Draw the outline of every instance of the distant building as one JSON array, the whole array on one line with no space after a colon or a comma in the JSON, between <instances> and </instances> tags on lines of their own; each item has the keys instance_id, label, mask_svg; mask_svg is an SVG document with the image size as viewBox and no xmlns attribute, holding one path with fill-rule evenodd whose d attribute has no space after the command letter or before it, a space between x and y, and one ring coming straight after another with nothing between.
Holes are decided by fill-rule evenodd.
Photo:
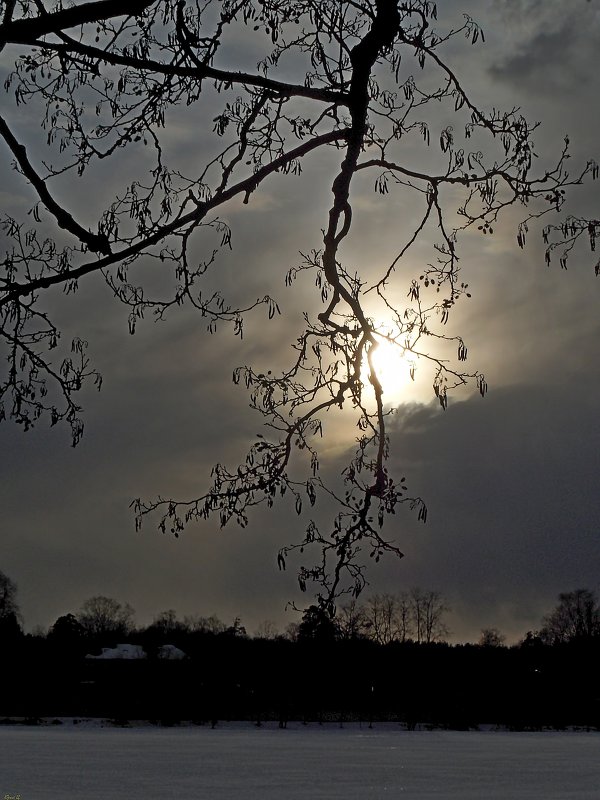
<instances>
[{"instance_id":1,"label":"distant building","mask_svg":"<svg viewBox=\"0 0 600 800\"><path fill-rule=\"evenodd\" d=\"M119 644L114 648L102 648L101 654L97 655L87 654L86 659L96 659L113 660L117 659L134 660L147 659L147 654L141 646L137 645L124 643L125 644ZM157 655L159 659L166 660L181 660L187 658L187 654L183 651L175 646L170 644L164 644L158 650Z\"/></svg>"},{"instance_id":2,"label":"distant building","mask_svg":"<svg viewBox=\"0 0 600 800\"><path fill-rule=\"evenodd\" d=\"M158 658L168 660L180 660L186 658L187 656L185 652L173 645L167 644L160 647L158 651Z\"/></svg>"},{"instance_id":3,"label":"distant building","mask_svg":"<svg viewBox=\"0 0 600 800\"><path fill-rule=\"evenodd\" d=\"M99 655L86 654L86 659L123 659L132 660L147 659L147 654L140 645L126 644L119 644L114 648L102 648L102 653Z\"/></svg>"}]
</instances>

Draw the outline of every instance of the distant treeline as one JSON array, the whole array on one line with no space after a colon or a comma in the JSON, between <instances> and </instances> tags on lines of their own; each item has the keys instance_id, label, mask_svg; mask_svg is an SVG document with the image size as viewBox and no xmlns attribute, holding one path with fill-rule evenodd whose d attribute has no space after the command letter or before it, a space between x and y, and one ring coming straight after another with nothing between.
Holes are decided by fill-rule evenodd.
<instances>
[{"instance_id":1,"label":"distant treeline","mask_svg":"<svg viewBox=\"0 0 600 800\"><path fill-rule=\"evenodd\" d=\"M0 619L0 643L4 677L0 685L0 718L25 717L95 716L117 720L148 719L165 725L187 720L211 724L223 719L278 720L283 727L289 719L313 722L328 720L395 720L411 729L418 724L465 729L487 723L518 730L577 725L600 730L600 612L595 595L587 589L564 593L538 632L529 632L520 644L506 648L499 630L486 629L478 644L450 645L443 642L445 602L439 593L417 590L401 595L375 595L360 606L355 602L342 607L334 618L315 605L306 609L300 622L281 634L266 623L251 637L238 618L229 626L213 616L178 619L174 611L161 612L149 627L135 628L132 609L104 596L89 598L78 613L62 615L47 633L23 634L19 621L15 587L0 572L0 597L5 600ZM105 651L124 642L130 647L113 653ZM143 656L135 659L105 657L125 654Z\"/></svg>"},{"instance_id":2,"label":"distant treeline","mask_svg":"<svg viewBox=\"0 0 600 800\"><path fill-rule=\"evenodd\" d=\"M184 660L163 660L151 654L161 640L155 632L141 631L131 637L150 653L146 660L87 659L80 644L71 648L48 637L23 636L17 647L2 647L4 672L0 695L0 717L34 717L89 716L118 720L149 719L165 725L187 720L210 724L226 719L279 720L283 727L288 719L315 722L326 720L395 720L412 729L418 724L467 729L486 722L516 730L539 729L545 726L561 729L572 724L600 730L600 640L548 645L533 637L514 647L497 646L400 643L381 645L366 639L257 639L227 632L216 634L201 632L183 634L173 642L188 654Z\"/></svg>"}]
</instances>

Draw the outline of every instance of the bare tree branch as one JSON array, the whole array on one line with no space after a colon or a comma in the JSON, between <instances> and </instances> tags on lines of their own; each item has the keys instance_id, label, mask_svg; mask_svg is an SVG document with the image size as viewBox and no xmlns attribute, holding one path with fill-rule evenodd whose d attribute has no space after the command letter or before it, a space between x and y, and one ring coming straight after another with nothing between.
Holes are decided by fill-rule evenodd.
<instances>
[{"instance_id":1,"label":"bare tree branch","mask_svg":"<svg viewBox=\"0 0 600 800\"><path fill-rule=\"evenodd\" d=\"M46 292L56 286L75 296L80 280L101 271L112 295L128 307L130 332L146 311L159 318L185 302L207 319L209 332L225 322L241 337L245 315L261 305L271 319L280 309L271 295L232 302L206 276L218 269L220 251L231 244L230 226L216 214L238 197L246 204L273 174L299 174L306 158L327 147L338 159L331 169L331 197L316 248L302 251L300 265L284 267L287 285L310 274L318 293L294 344L289 365L276 374L245 366L233 370L234 383L244 383L265 425L238 466L215 465L211 483L190 499L135 500L136 524L153 515L160 529L178 536L191 521L211 519L247 525L251 509L286 495L302 522L303 533L280 548L278 565L295 560L300 589L315 588L322 610L333 615L337 598L348 592L357 598L366 583L365 559L379 560L386 552L402 557L398 542L384 531L384 523L404 506L424 522L428 513L423 499L410 493L405 479L390 474L389 406L377 364L378 349L388 345L410 364L410 378L425 371L442 410L453 391L469 385L484 396L488 383L480 370L466 370L468 343L445 327L456 307L472 294L461 274L460 236L467 229L489 237L507 209L524 208L516 239L522 247L530 225L544 218L548 262L559 247L561 266L582 236L593 250L600 226L596 218L557 219L569 188L599 174L593 161L570 176L568 139L553 164L536 169L532 126L518 110L481 109L443 50L456 36L480 42L483 32L468 16L460 27L438 31L435 4L429 0L221 0L141 0L89 2L47 13L39 0L32 5L1 1L0 44L19 44L6 84L7 98L39 115L47 158L21 143L11 111L0 117L0 132L20 173L37 194L29 221L6 215L0 222L7 246L0 274L0 340L7 360L0 381L0 413L28 429L42 419L70 424L74 444L81 438L82 424L75 396L87 380L101 383L79 338L58 369L49 356L59 343L60 329L41 304ZM397 240L388 263L350 264L360 215L367 213L356 200L357 180L371 174L382 203L393 193L408 212L391 233ZM126 152L134 178L123 187L116 175L107 208L98 207L91 195L86 214L94 220L93 233L77 221L82 214L63 187L91 180L92 169ZM339 408L350 409L357 426L356 442L339 481L324 479L319 456L324 417ZM199 133L195 154L183 165L168 135L174 115L183 128ZM429 641L444 609L440 596L414 597L424 614L418 636ZM255 71L241 59L239 42L246 39L262 53ZM158 261L166 288L158 294L146 277ZM404 161L419 145L427 152L426 170ZM317 523L309 511L319 502L333 513ZM438 106L453 124L430 112Z\"/></svg>"},{"instance_id":2,"label":"bare tree branch","mask_svg":"<svg viewBox=\"0 0 600 800\"><path fill-rule=\"evenodd\" d=\"M0 45L9 43L28 44L34 44L40 38L50 34L87 24L94 24L111 19L115 17L140 15L152 4L153 0L98 0L94 2L84 3L54 12L41 14L37 17L14 19L12 15L15 3L7 4L3 21L0 27Z\"/></svg>"}]
</instances>

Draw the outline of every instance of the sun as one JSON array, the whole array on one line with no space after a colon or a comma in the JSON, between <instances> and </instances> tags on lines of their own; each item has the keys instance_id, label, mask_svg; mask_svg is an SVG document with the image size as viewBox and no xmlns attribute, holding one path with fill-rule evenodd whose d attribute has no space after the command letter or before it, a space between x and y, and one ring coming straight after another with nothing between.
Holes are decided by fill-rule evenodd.
<instances>
[{"instance_id":1,"label":"sun","mask_svg":"<svg viewBox=\"0 0 600 800\"><path fill-rule=\"evenodd\" d=\"M383 400L386 405L395 403L402 397L411 383L414 372L414 361L403 347L384 338L378 337L377 345L371 351L373 365L378 378L383 388ZM369 386L369 365L365 355L361 371L361 378L365 386Z\"/></svg>"}]
</instances>

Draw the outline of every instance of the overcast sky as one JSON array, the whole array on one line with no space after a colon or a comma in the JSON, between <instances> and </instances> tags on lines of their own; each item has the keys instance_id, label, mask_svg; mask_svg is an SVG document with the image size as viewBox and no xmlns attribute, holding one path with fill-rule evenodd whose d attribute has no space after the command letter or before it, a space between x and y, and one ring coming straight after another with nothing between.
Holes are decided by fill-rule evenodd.
<instances>
[{"instance_id":1,"label":"overcast sky","mask_svg":"<svg viewBox=\"0 0 600 800\"><path fill-rule=\"evenodd\" d=\"M184 499L204 492L214 462L237 463L262 421L250 413L244 388L231 385L232 367L248 363L267 369L280 363L301 329L300 310L318 311L311 285L283 286L286 271L299 262L298 251L318 247L331 195L331 154L307 163L302 178L277 176L258 191L248 206L236 205L225 214L233 229L233 250L224 259L218 280L233 295L276 296L284 315L267 324L261 311L249 322L243 343L225 329L212 338L205 333L205 321L183 308L162 323L144 322L133 338L127 334L127 310L114 303L97 277L89 278L74 298L52 298L67 337L76 334L89 341L91 354L105 381L101 393L84 393L86 433L79 447L71 449L67 432L40 426L26 435L6 421L0 427L0 569L16 581L26 629L50 625L63 613L76 611L87 597L102 593L132 605L141 624L169 607L181 614L216 614L227 622L239 615L251 632L266 618L282 627L297 618L285 608L287 601L302 602L293 573L276 570L277 548L301 533L302 523L285 506L253 514L249 527L219 529L214 521L191 527L176 541L149 525L136 534L129 504L134 497L176 496ZM456 396L444 413L432 399L428 381L398 398L399 409L392 423L392 466L407 476L411 490L426 499L430 514L425 527L407 515L398 523L397 540L407 557L399 561L390 558L370 571L368 592L399 591L415 586L442 591L452 608L448 621L453 640L476 640L482 627L498 626L512 642L538 626L560 592L582 587L600 590L600 278L594 277L594 255L581 248L565 270L545 264L539 231L532 231L525 251L516 247L516 217L510 216L490 240L468 235L462 243L462 270L474 294L457 319L469 348L469 366L486 373L490 394ZM502 108L520 106L528 117L543 124L535 139L541 157L558 152L567 133L578 164L596 156L599 119L597 85L600 14L596 0L454 0L440 4L440 26L460 23L463 10L481 22L487 41L474 47L461 38L449 48L452 64L480 104ZM374 206L372 188L353 199L358 235L352 255L358 263L388 248L404 211L392 203ZM326 470L341 468L355 436L342 420L331 421L332 440L325 458ZM10 157L1 150L4 210L27 208L27 193L6 170ZM572 209L598 215L598 186L577 190ZM184 157L194 157L195 132L174 126L170 134ZM114 166L103 164L103 180L96 191L110 190Z\"/></svg>"}]
</instances>

